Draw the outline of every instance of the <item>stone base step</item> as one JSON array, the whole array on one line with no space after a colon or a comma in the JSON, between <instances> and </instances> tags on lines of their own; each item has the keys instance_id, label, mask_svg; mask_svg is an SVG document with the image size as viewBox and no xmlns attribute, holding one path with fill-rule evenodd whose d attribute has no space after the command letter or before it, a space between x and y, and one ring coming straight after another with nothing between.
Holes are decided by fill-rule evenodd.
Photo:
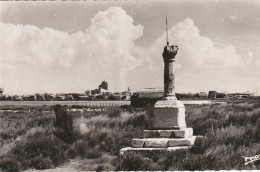
<instances>
[{"instance_id":1,"label":"stone base step","mask_svg":"<svg viewBox=\"0 0 260 172\"><path fill-rule=\"evenodd\" d=\"M196 137L197 136L191 136L193 137L185 138L152 138L136 139L132 139L132 147L135 148L164 148L180 146L191 146L194 144Z\"/></svg>"},{"instance_id":2,"label":"stone base step","mask_svg":"<svg viewBox=\"0 0 260 172\"><path fill-rule=\"evenodd\" d=\"M193 129L191 128L183 128L185 129L177 130L144 130L144 138L177 138L175 137L180 138L184 138L191 137L193 134Z\"/></svg>"},{"instance_id":3,"label":"stone base step","mask_svg":"<svg viewBox=\"0 0 260 172\"><path fill-rule=\"evenodd\" d=\"M160 148L137 148L127 147L120 150L120 154L121 156L128 152L135 152L145 154L150 154L162 152L171 152L182 149L188 149L191 147L189 146L179 146L177 147Z\"/></svg>"}]
</instances>

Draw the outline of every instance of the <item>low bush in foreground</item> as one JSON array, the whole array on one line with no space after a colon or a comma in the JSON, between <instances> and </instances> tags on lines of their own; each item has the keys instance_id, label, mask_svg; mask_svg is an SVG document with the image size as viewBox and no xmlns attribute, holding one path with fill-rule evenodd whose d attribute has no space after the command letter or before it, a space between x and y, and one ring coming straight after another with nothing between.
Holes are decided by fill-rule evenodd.
<instances>
[{"instance_id":1,"label":"low bush in foreground","mask_svg":"<svg viewBox=\"0 0 260 172\"><path fill-rule=\"evenodd\" d=\"M10 151L0 158L0 166L2 170L11 171L16 171L25 170L31 168L42 169L53 168L67 160L66 155L66 151L69 146L55 136L52 132L51 128L47 128L37 127L38 128L33 128L28 131L23 137L18 138L12 147ZM12 167L14 169L8 169Z\"/></svg>"}]
</instances>

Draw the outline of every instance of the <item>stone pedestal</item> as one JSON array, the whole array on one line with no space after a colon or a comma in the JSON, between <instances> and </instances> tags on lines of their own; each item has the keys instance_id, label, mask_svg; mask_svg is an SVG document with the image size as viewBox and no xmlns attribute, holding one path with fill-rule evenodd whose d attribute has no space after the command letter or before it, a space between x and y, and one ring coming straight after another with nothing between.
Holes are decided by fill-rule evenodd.
<instances>
[{"instance_id":1,"label":"stone pedestal","mask_svg":"<svg viewBox=\"0 0 260 172\"><path fill-rule=\"evenodd\" d=\"M159 100L161 101L157 101L154 107L153 114L153 120L152 129L181 129L186 128L185 115L185 108L182 102L177 100Z\"/></svg>"}]
</instances>

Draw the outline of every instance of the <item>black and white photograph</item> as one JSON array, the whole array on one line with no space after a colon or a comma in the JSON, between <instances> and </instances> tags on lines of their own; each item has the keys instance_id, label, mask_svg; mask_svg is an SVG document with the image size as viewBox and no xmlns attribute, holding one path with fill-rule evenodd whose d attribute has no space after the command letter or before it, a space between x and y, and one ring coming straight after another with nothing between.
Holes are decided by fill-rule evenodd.
<instances>
[{"instance_id":1,"label":"black and white photograph","mask_svg":"<svg viewBox=\"0 0 260 172\"><path fill-rule=\"evenodd\" d=\"M0 171L6 172L35 171L49 172L78 171L181 171L260 170L260 0L91 0L87 1L0 1Z\"/></svg>"}]
</instances>

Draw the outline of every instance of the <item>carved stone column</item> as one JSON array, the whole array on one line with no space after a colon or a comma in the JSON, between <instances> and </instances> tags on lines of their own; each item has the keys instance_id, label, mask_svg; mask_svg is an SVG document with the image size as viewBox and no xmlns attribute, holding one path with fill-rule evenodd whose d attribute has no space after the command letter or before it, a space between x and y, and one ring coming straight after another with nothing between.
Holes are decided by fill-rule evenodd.
<instances>
[{"instance_id":1,"label":"carved stone column","mask_svg":"<svg viewBox=\"0 0 260 172\"><path fill-rule=\"evenodd\" d=\"M175 57L178 51L178 46L171 45L171 46L168 45L164 47L164 51L162 55L163 55L164 63L164 95L165 99L172 100L176 100L175 91Z\"/></svg>"}]
</instances>

